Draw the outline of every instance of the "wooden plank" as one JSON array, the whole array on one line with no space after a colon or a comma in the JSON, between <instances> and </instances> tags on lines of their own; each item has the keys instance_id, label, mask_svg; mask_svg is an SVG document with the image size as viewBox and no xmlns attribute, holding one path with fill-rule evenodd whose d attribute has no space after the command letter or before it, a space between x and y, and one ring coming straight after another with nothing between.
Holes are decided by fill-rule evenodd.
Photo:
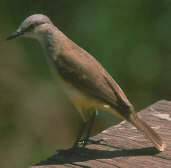
<instances>
[{"instance_id":1,"label":"wooden plank","mask_svg":"<svg viewBox=\"0 0 171 168\"><path fill-rule=\"evenodd\" d=\"M162 152L158 152L152 145L149 141L144 138L144 136L131 125L125 121L118 125L112 127L104 131L93 138L94 140L103 139L103 141L99 144L92 144L88 145L86 149L81 149L77 154L73 154L68 157L55 154L45 161L31 167L32 168L67 168L71 167L80 168L89 168L93 167L102 168L130 168L134 167L143 168L151 167L156 168L171 168L171 102L163 100L156 103L141 111L139 114L148 124L160 134L167 145L166 151Z\"/></svg>"}]
</instances>

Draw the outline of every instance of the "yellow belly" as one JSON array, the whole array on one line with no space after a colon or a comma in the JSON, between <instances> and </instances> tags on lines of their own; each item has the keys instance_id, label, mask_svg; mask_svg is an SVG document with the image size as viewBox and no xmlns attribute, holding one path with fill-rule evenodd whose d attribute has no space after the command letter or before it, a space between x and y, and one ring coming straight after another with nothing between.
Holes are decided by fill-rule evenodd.
<instances>
[{"instance_id":1,"label":"yellow belly","mask_svg":"<svg viewBox=\"0 0 171 168\"><path fill-rule=\"evenodd\" d=\"M75 107L80 113L81 116L84 121L85 122L89 120L90 115L88 115L89 112L87 111L95 111L100 104L97 100L94 99L89 96L85 95L76 88L74 87L69 83L62 78L56 70L57 69L53 66L51 66L51 69L55 76L59 84L63 89L66 94L69 98Z\"/></svg>"},{"instance_id":2,"label":"yellow belly","mask_svg":"<svg viewBox=\"0 0 171 168\"><path fill-rule=\"evenodd\" d=\"M64 90L74 105L77 110L79 111L81 116L84 121L85 122L89 120L92 114L91 113L91 112L95 112L96 109L102 105L103 104L99 102L95 99L91 97L86 95L81 92L76 88L69 84L64 82L63 84Z\"/></svg>"},{"instance_id":3,"label":"yellow belly","mask_svg":"<svg viewBox=\"0 0 171 168\"><path fill-rule=\"evenodd\" d=\"M63 89L64 91L70 99L73 104L80 114L84 122L87 122L90 118L92 114L91 113L98 109L101 109L106 111L117 116L118 117L124 119L121 115L107 104L90 96L85 94L78 89L73 86L72 85L61 78L57 71L54 71L53 67L52 70L54 72L57 79L57 80Z\"/></svg>"},{"instance_id":4,"label":"yellow belly","mask_svg":"<svg viewBox=\"0 0 171 168\"><path fill-rule=\"evenodd\" d=\"M122 116L119 115L116 110L111 107L107 104L101 101L90 96L85 94L78 89L73 86L69 83L64 80L59 74L54 66L51 66L51 69L58 82L58 84L60 84L67 96L68 96L78 112L79 112L81 117L84 122L87 122L92 116L92 112L95 112L95 110L102 110L106 111L104 112L100 111L100 112L96 118L95 124L93 128L91 136L92 135L96 135L96 134L114 124L118 123L123 119ZM105 112L108 112L113 115L115 115L113 117L108 114L105 114Z\"/></svg>"},{"instance_id":5,"label":"yellow belly","mask_svg":"<svg viewBox=\"0 0 171 168\"><path fill-rule=\"evenodd\" d=\"M64 90L70 99L73 104L80 114L84 122L86 122L91 118L92 114L92 112L95 112L95 110L100 109L104 110L112 114L113 114L118 117L124 119L117 111L110 107L111 106L107 104L94 98L89 95L87 95L82 92L78 89L74 87L70 84L65 81L61 80L60 81L60 82Z\"/></svg>"}]
</instances>

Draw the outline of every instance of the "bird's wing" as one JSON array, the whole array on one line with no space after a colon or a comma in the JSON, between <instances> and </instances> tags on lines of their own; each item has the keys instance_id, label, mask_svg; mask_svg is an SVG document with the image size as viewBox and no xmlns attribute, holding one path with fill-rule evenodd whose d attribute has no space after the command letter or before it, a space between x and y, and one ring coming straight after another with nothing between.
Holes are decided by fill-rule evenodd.
<instances>
[{"instance_id":1,"label":"bird's wing","mask_svg":"<svg viewBox=\"0 0 171 168\"><path fill-rule=\"evenodd\" d=\"M144 134L147 138L151 140L155 146L159 151L163 151L165 147L165 144L157 133L152 129L143 121L138 117L134 111L132 106L121 89L117 84L102 66L92 56L82 49L77 46L76 45L76 49L72 48L71 50L65 50L68 52L58 57L58 61L56 61L58 72L62 75L63 79L70 83L75 87L79 89L86 94L88 94L112 106L121 117L124 118L131 123Z\"/></svg>"},{"instance_id":2,"label":"bird's wing","mask_svg":"<svg viewBox=\"0 0 171 168\"><path fill-rule=\"evenodd\" d=\"M117 109L121 114L126 115L127 111L130 111L125 109L128 108L132 106L126 97L124 93L118 85L112 78L108 73L97 60L84 50L80 48L77 47L76 49L72 48L71 50L67 50L67 53L63 53L63 55L59 55L57 61L55 62L57 70L64 80L68 82L86 94L88 94L108 104Z\"/></svg>"}]
</instances>

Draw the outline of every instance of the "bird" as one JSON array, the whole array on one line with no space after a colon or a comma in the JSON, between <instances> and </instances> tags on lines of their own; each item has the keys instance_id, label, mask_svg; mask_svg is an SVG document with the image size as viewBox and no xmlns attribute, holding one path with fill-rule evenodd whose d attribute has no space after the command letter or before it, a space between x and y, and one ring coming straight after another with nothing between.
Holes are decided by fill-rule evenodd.
<instances>
[{"instance_id":1,"label":"bird","mask_svg":"<svg viewBox=\"0 0 171 168\"><path fill-rule=\"evenodd\" d=\"M71 40L62 32L58 29L46 15L40 14L33 14L25 19L21 24L18 29L7 38L7 40L10 40L20 36L27 37L35 39L39 41L43 49L49 63L55 72L55 77L71 102L74 106L77 112L79 113L84 124L80 129L78 136L75 142L72 147L72 149L77 148L80 141L80 139L84 139L83 143L83 147L85 147L91 135L91 131L94 123L98 114L98 110L103 110L108 113L110 113L113 118L119 121L126 120L135 127L148 139L153 143L156 149L160 151L164 151L166 145L158 134L143 120L139 117L135 111L133 106L128 99L123 91L103 66L90 54ZM96 129L93 134L97 134L100 130ZM84 131L88 128L86 132Z\"/></svg>"}]
</instances>

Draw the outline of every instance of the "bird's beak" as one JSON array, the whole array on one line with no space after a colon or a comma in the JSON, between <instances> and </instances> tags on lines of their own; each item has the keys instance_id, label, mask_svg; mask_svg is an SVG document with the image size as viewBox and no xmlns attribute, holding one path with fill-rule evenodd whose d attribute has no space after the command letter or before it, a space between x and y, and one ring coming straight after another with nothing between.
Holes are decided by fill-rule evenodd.
<instances>
[{"instance_id":1,"label":"bird's beak","mask_svg":"<svg viewBox=\"0 0 171 168\"><path fill-rule=\"evenodd\" d=\"M23 34L23 32L21 31L15 31L17 32L13 32L7 39L8 40L10 40L19 36Z\"/></svg>"}]
</instances>

